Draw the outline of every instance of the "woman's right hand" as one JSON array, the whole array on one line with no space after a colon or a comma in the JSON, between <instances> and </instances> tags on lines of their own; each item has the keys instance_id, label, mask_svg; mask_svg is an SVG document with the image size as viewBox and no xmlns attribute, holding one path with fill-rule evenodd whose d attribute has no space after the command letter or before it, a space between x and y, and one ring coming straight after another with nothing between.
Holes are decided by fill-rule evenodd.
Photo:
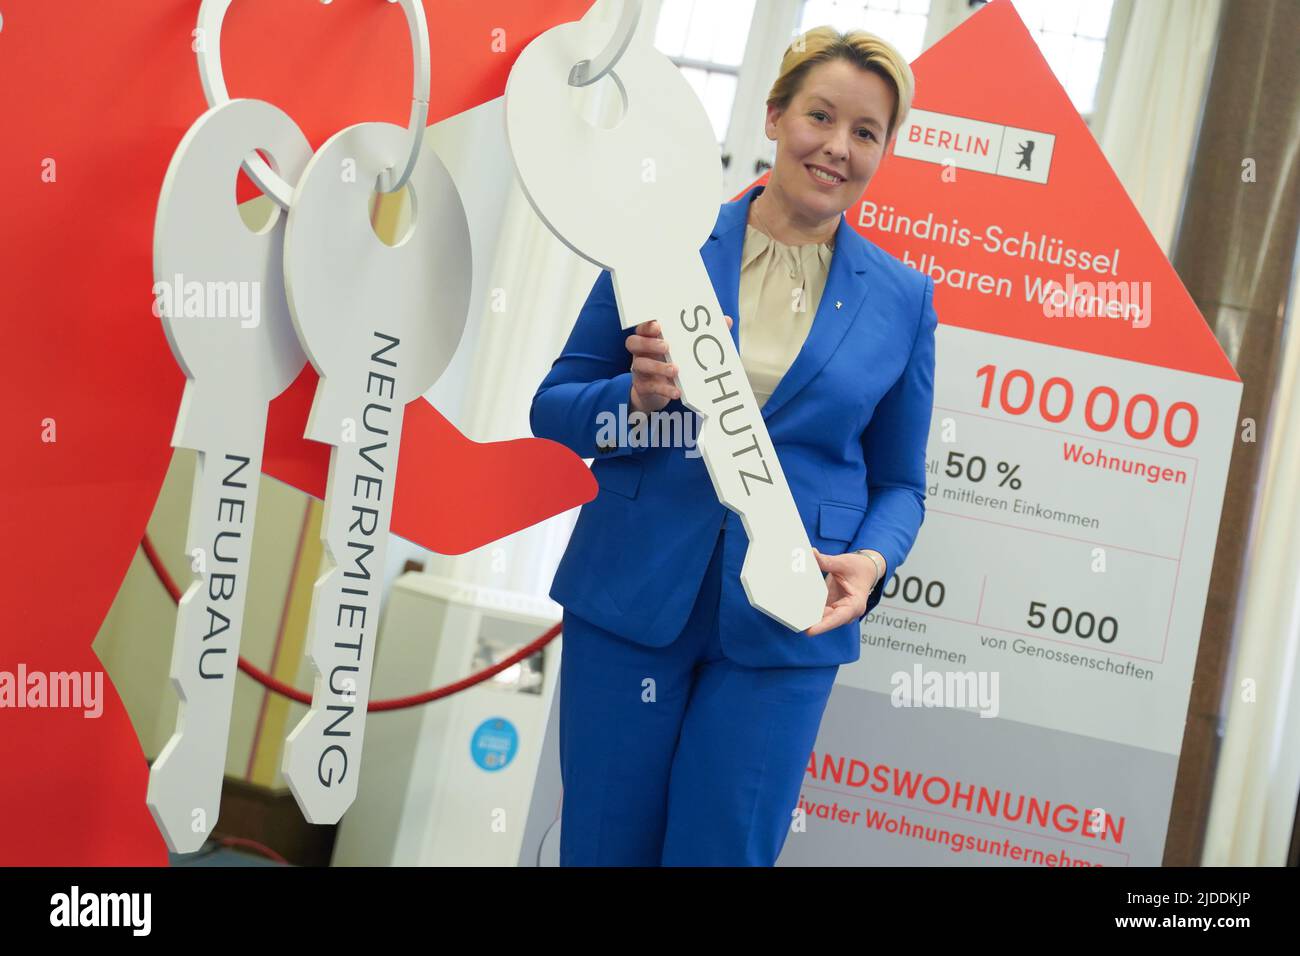
<instances>
[{"instance_id":1,"label":"woman's right hand","mask_svg":"<svg viewBox=\"0 0 1300 956\"><path fill-rule=\"evenodd\" d=\"M665 360L668 349L657 321L651 320L637 326L635 333L625 338L625 346L632 355L632 384L630 394L630 406L633 411L650 412L661 410L670 400L680 398L681 394L674 381L678 372L677 366ZM734 320L729 316L724 316L729 330Z\"/></svg>"}]
</instances>

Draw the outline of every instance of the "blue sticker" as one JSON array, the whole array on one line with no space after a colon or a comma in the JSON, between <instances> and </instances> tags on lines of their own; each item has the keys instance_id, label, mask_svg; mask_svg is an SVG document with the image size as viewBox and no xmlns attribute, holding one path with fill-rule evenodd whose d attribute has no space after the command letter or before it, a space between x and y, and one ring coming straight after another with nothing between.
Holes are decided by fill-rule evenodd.
<instances>
[{"instance_id":1,"label":"blue sticker","mask_svg":"<svg viewBox=\"0 0 1300 956\"><path fill-rule=\"evenodd\" d=\"M518 749L518 734L513 724L504 718L497 717L488 719L479 725L472 735L470 747L472 758L479 767L488 771L496 771L502 769L510 763Z\"/></svg>"}]
</instances>

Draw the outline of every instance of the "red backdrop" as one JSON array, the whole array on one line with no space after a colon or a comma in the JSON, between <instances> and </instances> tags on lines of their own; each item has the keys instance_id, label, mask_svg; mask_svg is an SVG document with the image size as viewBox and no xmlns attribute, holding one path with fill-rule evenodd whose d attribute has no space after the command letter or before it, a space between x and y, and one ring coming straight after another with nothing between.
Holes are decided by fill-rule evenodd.
<instances>
[{"instance_id":1,"label":"red backdrop","mask_svg":"<svg viewBox=\"0 0 1300 956\"><path fill-rule=\"evenodd\" d=\"M39 0L7 0L0 37L0 210L0 301L5 333L4 417L3 606L8 617L0 631L0 670L98 670L90 645L123 579L160 490L172 452L170 440L184 381L152 310L152 229L161 182L176 143L205 108L191 44L199 0L126 0L68 5ZM0 864L164 864L167 852L145 804L148 766L119 697L106 679L104 714L94 721L71 709L0 710ZM411 86L410 43L402 8L380 0L341 0L325 7L316 0L235 1L223 29L223 61L230 95L266 98L292 115L315 147L345 125L363 121L407 122ZM579 458L555 443L530 439L476 446L421 399L406 414L393 532L442 553L463 553L594 497L595 483ZM555 24L581 17L591 0L514 0L507 4L425 0L433 60L430 124L502 95L512 61L534 36ZM329 449L301 439L316 379L310 367L272 407L264 470L322 497ZM53 420L57 441L43 441L46 420Z\"/></svg>"}]
</instances>

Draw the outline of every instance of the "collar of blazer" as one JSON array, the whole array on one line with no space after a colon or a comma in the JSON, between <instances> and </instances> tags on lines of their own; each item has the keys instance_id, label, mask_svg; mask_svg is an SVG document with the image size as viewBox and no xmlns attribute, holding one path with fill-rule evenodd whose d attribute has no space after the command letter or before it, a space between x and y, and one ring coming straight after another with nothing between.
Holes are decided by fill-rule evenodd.
<instances>
[{"instance_id":1,"label":"collar of blazer","mask_svg":"<svg viewBox=\"0 0 1300 956\"><path fill-rule=\"evenodd\" d=\"M823 294L807 337L793 363L763 407L762 414L765 422L812 380L829 359L854 323L859 320L868 287L866 241L847 222L842 213L835 237L835 247ZM701 253L724 313L733 317L732 337L739 351L739 333L742 320L738 305L740 266L749 205L766 187L760 185L733 201L723 205L713 230Z\"/></svg>"}]
</instances>

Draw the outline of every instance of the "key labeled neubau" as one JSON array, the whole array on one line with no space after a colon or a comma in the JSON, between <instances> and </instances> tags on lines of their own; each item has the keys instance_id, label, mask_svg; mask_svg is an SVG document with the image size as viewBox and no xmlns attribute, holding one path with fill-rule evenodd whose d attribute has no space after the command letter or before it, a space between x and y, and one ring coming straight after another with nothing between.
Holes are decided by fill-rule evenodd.
<instances>
[{"instance_id":1,"label":"key labeled neubau","mask_svg":"<svg viewBox=\"0 0 1300 956\"><path fill-rule=\"evenodd\" d=\"M234 200L234 183L242 161L255 147L265 151L281 174L292 182L302 173L311 155L310 143L289 117L269 103L236 99L204 112L181 139L165 175L156 215L153 256L155 308L186 381L171 444L198 452L186 544L186 559L195 575L178 602L170 677L180 699L176 729L151 767L146 802L171 851L184 854L201 848L218 818L248 580L268 403L293 382L305 363L284 297L282 255L286 222L278 207L258 232L247 227Z\"/></svg>"},{"instance_id":2,"label":"key labeled neubau","mask_svg":"<svg viewBox=\"0 0 1300 956\"><path fill-rule=\"evenodd\" d=\"M525 193L540 218L571 250L611 272L623 329L656 319L669 349L663 360L677 366L681 401L702 417L697 443L720 502L741 518L749 543L740 578L751 606L800 633L823 619L827 587L699 251L716 221L722 185L718 149L707 113L675 64L652 47L647 31L639 29L611 71L590 87L592 94L603 89L609 113L592 123L579 109L580 91L569 83L571 69L606 44L610 30L590 13L581 21L563 24L540 35L523 50L508 77L505 105L509 145Z\"/></svg>"},{"instance_id":3,"label":"key labeled neubau","mask_svg":"<svg viewBox=\"0 0 1300 956\"><path fill-rule=\"evenodd\" d=\"M465 210L450 174L426 140L406 187L411 209L410 231L390 246L375 233L369 212L382 173L402 165L410 151L410 132L387 123L362 123L337 132L313 156L294 191L285 241L285 284L295 328L320 378L305 436L331 446L322 536L330 567L316 583L309 617L307 655L316 674L311 708L287 738L282 773L309 823L336 823L356 797L405 404L427 392L451 361L465 328L472 284L470 234Z\"/></svg>"}]
</instances>

